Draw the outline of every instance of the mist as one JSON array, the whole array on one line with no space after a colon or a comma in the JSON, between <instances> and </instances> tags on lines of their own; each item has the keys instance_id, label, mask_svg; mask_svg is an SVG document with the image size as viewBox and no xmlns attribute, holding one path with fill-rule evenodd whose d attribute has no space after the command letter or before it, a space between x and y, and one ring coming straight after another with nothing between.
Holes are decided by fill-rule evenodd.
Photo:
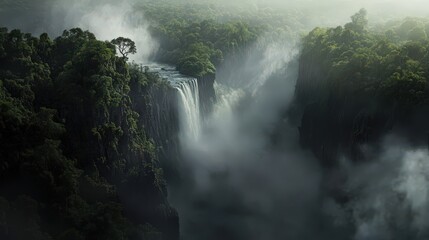
<instances>
[{"instance_id":1,"label":"mist","mask_svg":"<svg viewBox=\"0 0 429 240\"><path fill-rule=\"evenodd\" d=\"M147 26L144 17L139 13L132 12L132 7L136 4L144 4L144 1L134 0L119 1L107 0L79 0L75 1L57 0L39 0L35 1L27 0L16 1L10 0L3 0L0 4L0 22L7 27L20 29L36 34L46 32L55 36L62 33L64 29L78 26L97 33L101 38L118 36L121 34L132 37L137 37L144 35L149 39L150 35L145 31ZM407 1L397 0L365 0L361 1L343 0L326 0L322 1L314 0L253 0L249 1L241 0L227 1L189 0L185 2L192 4L205 3L211 3L228 6L233 12L236 7L259 9L267 8L286 13L300 11L310 20L305 24L310 24L309 28L324 25L339 25L348 21L350 16L362 8L368 9L370 22L375 23L408 16L423 17L429 16L429 3L424 0L411 0ZM156 43L150 41L150 45L141 45L143 51L156 50Z\"/></svg>"},{"instance_id":2,"label":"mist","mask_svg":"<svg viewBox=\"0 0 429 240\"><path fill-rule=\"evenodd\" d=\"M156 42L151 36L148 31L149 26L143 15L133 12L133 7L134 1L103 1L102 3L86 0L74 1L56 2L53 9L53 19L57 19L61 16L65 16L64 24L57 29L66 28L79 27L95 34L98 39L105 40L111 40L120 36L132 39L136 44L138 51L136 55L131 56L131 60L143 63L148 62L149 57L156 51L158 46Z\"/></svg>"},{"instance_id":3,"label":"mist","mask_svg":"<svg viewBox=\"0 0 429 240\"><path fill-rule=\"evenodd\" d=\"M345 211L339 215L345 216L346 211L352 212L350 221L354 226L355 230L354 239L424 239L428 238L427 224L428 194L426 187L428 183L427 172L428 166L427 161L429 157L427 148L423 146L415 146L395 135L389 135L384 138L381 148L372 146L365 146L367 155L365 163L354 164L343 158L341 170L347 178L344 188L348 192L352 194L352 200L341 208ZM343 217L343 224L347 222Z\"/></svg>"},{"instance_id":4,"label":"mist","mask_svg":"<svg viewBox=\"0 0 429 240\"><path fill-rule=\"evenodd\" d=\"M272 51L273 46L278 46L278 42L266 44L262 52L254 51L241 65L229 66L236 70L236 76L247 79L224 79L224 83L219 79L217 95L223 98L218 102L214 112L205 124L198 139L182 139L186 144L184 151L184 184L177 189L171 189L171 200L181 214L181 231L185 239L272 239L277 238L296 239L307 236L308 232L304 230L305 226L315 226L310 219L312 214L318 210L317 201L319 193L320 170L316 160L307 152L299 149L297 129L289 125L285 136L278 140L278 146L273 149L270 136L275 129L275 124L281 113L292 100L297 71L296 52L293 44L282 44L281 52ZM289 226L286 231L283 226Z\"/></svg>"},{"instance_id":5,"label":"mist","mask_svg":"<svg viewBox=\"0 0 429 240\"><path fill-rule=\"evenodd\" d=\"M244 61L228 67L236 70L235 74L223 74L220 68L219 75L227 78L217 78L217 94L220 98L213 113L206 121L198 138L184 138L184 156L182 164L182 184L170 189L170 200L180 213L182 234L185 239L354 239L358 240L375 239L425 239L427 235L426 211L429 206L427 187L428 183L427 172L429 155L425 146L416 146L408 142L404 136L392 134L384 137L380 145L362 145L363 155L358 163L343 157L339 157L340 166L328 169L321 165L311 152L300 147L298 129L284 113L288 111L293 100L297 74L298 46L291 43L269 42L261 49L252 51ZM271 50L282 49L281 53ZM344 202L344 197L350 200Z\"/></svg>"},{"instance_id":6,"label":"mist","mask_svg":"<svg viewBox=\"0 0 429 240\"><path fill-rule=\"evenodd\" d=\"M429 183L429 151L423 146L416 146L406 141L404 136L392 134L384 137L382 144L375 146L367 145L361 146L365 154L359 164L342 156L338 161L342 164L332 169L326 169L310 151L301 147L298 128L287 114L293 102L298 74L298 61L300 49L300 35L298 31L292 39L263 39L256 45L249 46L245 59L235 62L226 57L225 64L218 69L215 87L217 98L213 111L205 118L198 136L181 133L182 161L179 167L181 181L169 187L169 200L179 212L181 233L185 240L202 239L246 240L261 239L351 239L359 240L378 239L425 239L429 237L427 218L429 207L429 192L426 187ZM99 39L108 40L121 36L129 38L136 42L138 53L129 60L141 63L149 63L159 46L148 30L150 25L143 14L133 12L133 6L137 1L94 1L88 0L70 1L60 0L54 2L42 1L40 10L44 15L37 26L31 23L31 14L21 12L25 17L15 16L10 12L0 18L1 23L12 28L19 28L35 33L47 32L55 36L60 34L64 29L79 27L94 33ZM408 16L429 16L429 2L422 0L368 0L364 1L336 0L323 1L309 0L304 1L254 0L250 1L235 1L227 4L242 4L256 9L264 7L298 10L309 15L303 25L307 30L317 26L336 26L348 22L350 16L361 8L367 8L372 23ZM352 200L345 203L332 196L338 193ZM340 188L332 195L330 185ZM4 1L1 6L8 6L9 1Z\"/></svg>"},{"instance_id":7,"label":"mist","mask_svg":"<svg viewBox=\"0 0 429 240\"><path fill-rule=\"evenodd\" d=\"M178 209L181 221L181 233L184 239L352 239L360 240L373 239L426 239L423 215L419 213L429 205L425 191L421 192L427 184L425 173L420 169L427 169L424 163L429 157L425 147L409 144L400 136L386 136L381 146L362 146L367 154L360 159L361 165L345 158L339 159L342 163L339 167L328 169L321 165L311 152L300 147L298 127L286 115L293 100L298 71L299 37L288 39L265 39L256 46L249 47L249 53L239 62L228 61L223 68L218 69L216 82L218 101L214 112L206 121L198 138L184 139L184 156L182 164L182 186L170 189L170 201ZM356 10L362 7L374 10L370 18L385 21L399 12L404 15L423 16L428 13L410 5L389 1L369 1L356 3L350 1L298 2L288 3L312 12L315 23L329 25L344 24ZM270 3L253 1L254 7L279 3L274 1ZM338 195L352 199L345 204ZM284 1L280 6L288 6ZM322 19L316 19L319 13ZM380 9L384 10L381 18Z\"/></svg>"},{"instance_id":8,"label":"mist","mask_svg":"<svg viewBox=\"0 0 429 240\"><path fill-rule=\"evenodd\" d=\"M53 38L61 35L64 30L78 27L91 32L99 39L109 41L118 37L124 37L132 39L136 43L137 53L129 58L132 60L142 63L148 63L150 56L158 49L158 43L153 39L148 31L149 24L145 19L142 13L137 13L132 9L137 0L118 1L106 0L101 1L87 0L68 1L64 0L41 0L39 1L23 1L22 4L28 7L28 12L22 12L22 9L14 11L14 3L7 1L0 5L5 7L0 11L7 13L0 18L0 23L6 23L5 26L11 28L16 28L36 34L46 33L50 34ZM36 9L30 12L34 8Z\"/></svg>"}]
</instances>

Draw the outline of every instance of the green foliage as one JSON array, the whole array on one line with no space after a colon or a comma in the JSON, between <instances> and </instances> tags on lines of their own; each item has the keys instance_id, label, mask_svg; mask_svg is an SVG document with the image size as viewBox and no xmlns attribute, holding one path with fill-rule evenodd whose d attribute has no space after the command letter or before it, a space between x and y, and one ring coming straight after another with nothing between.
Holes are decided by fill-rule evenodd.
<instances>
[{"instance_id":1,"label":"green foliage","mask_svg":"<svg viewBox=\"0 0 429 240\"><path fill-rule=\"evenodd\" d=\"M141 1L135 8L135 14L143 13L145 18L149 20L151 24L150 31L157 39L160 44L160 48L156 56L156 60L175 65L183 73L196 77L213 74L217 67L221 66L224 61L225 57L242 54L251 44L255 44L263 35L268 38L275 34L291 35L292 29L302 26L296 21L296 16L291 16L285 13L268 8L256 10L248 7L243 7L243 4L217 4L201 1L188 1L184 2L176 1Z\"/></svg>"},{"instance_id":2,"label":"green foliage","mask_svg":"<svg viewBox=\"0 0 429 240\"><path fill-rule=\"evenodd\" d=\"M427 35L424 28L421 26L417 26L410 30L408 34L408 40L415 41L421 41L427 39Z\"/></svg>"},{"instance_id":3,"label":"green foliage","mask_svg":"<svg viewBox=\"0 0 429 240\"><path fill-rule=\"evenodd\" d=\"M144 213L166 203L165 184L153 143L146 137L141 115L136 112L134 100L144 106L149 86L159 84L159 79L134 65L129 66L123 57L115 56L115 45L97 40L92 33L78 29L67 30L58 38L51 40L46 33L37 38L13 29L0 28L0 239L134 239L146 231L155 232L141 227L147 225L163 228L153 215L133 215L131 222L127 205L122 202L128 192L123 189L132 189L139 194L135 201L143 201L150 196L156 196L155 200L146 202L140 206ZM125 54L135 52L135 46L127 45ZM131 40L118 38L119 44L129 44ZM138 95L130 96L132 87L138 91ZM156 229L161 235L166 233ZM135 185L144 182L145 186Z\"/></svg>"},{"instance_id":4,"label":"green foliage","mask_svg":"<svg viewBox=\"0 0 429 240\"><path fill-rule=\"evenodd\" d=\"M0 237L3 239L34 239L41 240L52 239L52 237L41 229L41 220L39 216L38 212L40 205L37 201L30 197L23 195L17 197L15 201L10 202L4 198L0 197Z\"/></svg>"},{"instance_id":5,"label":"green foliage","mask_svg":"<svg viewBox=\"0 0 429 240\"><path fill-rule=\"evenodd\" d=\"M211 21L189 22L183 21L181 25L175 20L170 20L173 22L167 22L165 26L161 25L152 29L155 36L160 39L161 45L161 60L175 64L182 73L198 77L208 74L213 74L215 71L215 65L219 66L223 61L225 53L233 54L238 52L240 48L247 46L256 40L256 29L251 29L246 25L240 22L221 24Z\"/></svg>"},{"instance_id":6,"label":"green foliage","mask_svg":"<svg viewBox=\"0 0 429 240\"><path fill-rule=\"evenodd\" d=\"M130 54L135 54L137 51L135 43L131 39L122 37L118 37L118 38L112 40L111 43L114 44L123 57L126 58Z\"/></svg>"},{"instance_id":7,"label":"green foliage","mask_svg":"<svg viewBox=\"0 0 429 240\"><path fill-rule=\"evenodd\" d=\"M368 22L367 16L367 12L365 9L361 9L360 11L352 16L351 17L352 22L345 25L345 28L348 29L358 32L362 32L367 28Z\"/></svg>"},{"instance_id":8,"label":"green foliage","mask_svg":"<svg viewBox=\"0 0 429 240\"><path fill-rule=\"evenodd\" d=\"M382 26L381 29L386 29L386 34L389 39L393 42L398 44L402 44L408 41L423 41L427 40L428 35L429 31L429 19L423 18L407 18L403 20L389 22L386 26Z\"/></svg>"},{"instance_id":9,"label":"green foliage","mask_svg":"<svg viewBox=\"0 0 429 240\"><path fill-rule=\"evenodd\" d=\"M330 91L337 96L356 96L356 98L371 98L376 97L388 102L398 104L406 108L410 108L428 103L429 97L428 84L429 72L427 67L429 63L429 43L425 31L416 19L407 19L401 23L396 23L384 29L385 34L366 30L367 21L365 17L366 12L362 10L353 16L351 23L346 24L344 28L340 27L327 29L315 28L309 35L304 38L304 46L301 57L303 62L316 57L321 66L321 73L327 81Z\"/></svg>"}]
</instances>

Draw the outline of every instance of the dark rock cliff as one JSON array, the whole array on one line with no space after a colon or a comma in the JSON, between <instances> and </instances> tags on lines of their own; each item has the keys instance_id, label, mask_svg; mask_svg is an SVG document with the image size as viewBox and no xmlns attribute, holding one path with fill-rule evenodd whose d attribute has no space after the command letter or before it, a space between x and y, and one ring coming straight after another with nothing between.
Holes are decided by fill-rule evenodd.
<instances>
[{"instance_id":1,"label":"dark rock cliff","mask_svg":"<svg viewBox=\"0 0 429 240\"><path fill-rule=\"evenodd\" d=\"M175 185L180 185L182 171L180 171L182 162L182 157L179 138L180 128L178 92L166 82L160 81L146 88L139 90L135 85L134 92L134 109L136 109L144 126L145 132L148 138L152 140L157 149L158 160L163 171L168 186L174 188ZM166 202L160 209L154 209L143 213L135 212L135 216L152 216L157 227L169 236L162 236L162 239L173 240L179 239L179 219L176 211ZM215 74L198 78L200 104L202 117L207 116L212 110L216 98L214 88ZM144 199L144 192L133 189L126 189L127 192L136 193L127 198L132 200L126 204L129 206L134 206L137 211L139 204L150 204L150 201L160 202L164 196L158 196L159 199ZM140 185L143 189L150 188L147 183L141 182L132 186L136 186ZM156 235L153 239L158 239Z\"/></svg>"},{"instance_id":2,"label":"dark rock cliff","mask_svg":"<svg viewBox=\"0 0 429 240\"><path fill-rule=\"evenodd\" d=\"M387 134L392 133L402 136L414 144L428 146L429 118L429 110L427 106L405 106L398 102L388 102L379 96L366 94L355 89L339 88L328 78L328 73L323 70L328 68L324 64L323 58L310 52L303 52L299 61L299 75L296 86L294 107L291 111L296 122L299 127L301 144L313 151L324 165L334 165L340 155L346 156L356 161L363 159L362 144L379 144Z\"/></svg>"},{"instance_id":3,"label":"dark rock cliff","mask_svg":"<svg viewBox=\"0 0 429 240\"><path fill-rule=\"evenodd\" d=\"M148 91L148 99L145 100L149 103L141 107L145 127L148 136L153 139L157 146L161 164L167 178L172 182L178 179L178 168L180 164L181 155L179 137L179 117L178 94L177 90L167 84L153 85ZM203 119L211 112L216 99L214 87L215 75L213 74L197 78L199 89L200 109Z\"/></svg>"},{"instance_id":4,"label":"dark rock cliff","mask_svg":"<svg viewBox=\"0 0 429 240\"><path fill-rule=\"evenodd\" d=\"M380 101L374 96L367 96L356 94L352 91L341 91L330 85L326 74L323 70L323 61L316 56L309 54L303 54L300 59L299 76L297 81L293 113L299 116L294 116L298 121L301 144L305 147L310 148L323 164L328 165L335 164L339 155L344 155L357 161L361 156L360 146L365 143L376 142L390 130L393 128L395 111L394 107Z\"/></svg>"},{"instance_id":5,"label":"dark rock cliff","mask_svg":"<svg viewBox=\"0 0 429 240\"><path fill-rule=\"evenodd\" d=\"M216 74L210 74L202 77L197 77L199 88L199 90L200 106L203 120L209 113L211 113L213 109L213 106L216 100L216 96L214 88L214 82L216 78Z\"/></svg>"},{"instance_id":6,"label":"dark rock cliff","mask_svg":"<svg viewBox=\"0 0 429 240\"><path fill-rule=\"evenodd\" d=\"M173 88L169 86L154 86L149 91L149 96L145 119L144 120L148 136L153 139L157 146L161 164L168 181L174 179L177 174L177 167L180 161L179 130L179 119L177 95L177 91Z\"/></svg>"},{"instance_id":7,"label":"dark rock cliff","mask_svg":"<svg viewBox=\"0 0 429 240\"><path fill-rule=\"evenodd\" d=\"M165 83L161 82L157 82L144 89L138 89L138 87L134 86L132 95L134 107L139 115L139 120L142 124L146 135L152 141L155 148L156 158L165 178L168 184L176 173L176 167L178 163L179 155L178 133L179 129L178 125L177 98L176 91ZM134 186L133 188L125 188L123 191L127 192L127 197L122 200L127 202L126 206L132 206L126 209L131 216L146 216L151 219L154 225L163 232L163 235L145 236L149 239L179 240L179 218L176 210L171 207L167 199L167 188L158 194L154 194L144 190L153 188L153 183L139 181L127 185ZM153 208L141 208L142 205L152 206L156 205L159 207ZM156 204L160 202L164 204Z\"/></svg>"}]
</instances>

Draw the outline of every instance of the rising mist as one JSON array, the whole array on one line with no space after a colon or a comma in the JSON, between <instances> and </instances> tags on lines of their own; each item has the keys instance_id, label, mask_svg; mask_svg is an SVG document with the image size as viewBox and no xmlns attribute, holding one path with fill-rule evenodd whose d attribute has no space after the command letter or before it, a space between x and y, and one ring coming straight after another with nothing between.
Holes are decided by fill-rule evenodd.
<instances>
[{"instance_id":1,"label":"rising mist","mask_svg":"<svg viewBox=\"0 0 429 240\"><path fill-rule=\"evenodd\" d=\"M212 3L229 5L232 13L237 6L254 10L271 8L284 13L299 12L300 29L294 29L292 34L276 36L270 33L259 36L257 43L246 46L239 58L225 54L224 63L217 67L214 88L216 96L212 111L199 118L197 133L189 134L193 129L186 128L190 112L179 114L181 159L178 165L178 182L169 183L169 201L178 211L182 238L187 240L200 239L248 240L257 239L354 239L358 240L377 239L427 239L428 233L427 211L429 207L427 174L429 154L426 146L409 141L409 135L394 130L382 136L380 142L363 144L358 148L363 154L354 159L339 151L335 160L340 164L328 167L314 155L311 149L303 147L300 141L300 112L295 112L295 89L300 71L300 52L302 48L302 36L315 27L333 27L346 24L351 16L361 8L367 8L369 21L373 25L406 16L427 17L429 4L422 0L403 1L395 0L359 1L336 0L322 1L261 1L248 1L219 1ZM16 15L3 8L1 12L7 12L0 19L2 25L36 33L48 32L58 36L64 29L76 27L91 31L101 40L109 40L121 36L133 39L137 46L137 54L130 59L140 64L150 64L160 45L150 31L151 22L141 13L136 13L133 8L139 1L46 1L40 2L34 16L23 11ZM32 18L40 19L36 27L32 22ZM8 7L13 4L6 0L2 5ZM191 3L212 2L208 1L187 1Z\"/></svg>"}]
</instances>

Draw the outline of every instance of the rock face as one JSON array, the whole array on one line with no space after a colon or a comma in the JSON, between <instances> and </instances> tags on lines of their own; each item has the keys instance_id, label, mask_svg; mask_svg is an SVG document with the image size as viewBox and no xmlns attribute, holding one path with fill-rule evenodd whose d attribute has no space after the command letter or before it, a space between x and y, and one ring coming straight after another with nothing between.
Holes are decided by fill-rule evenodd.
<instances>
[{"instance_id":1,"label":"rock face","mask_svg":"<svg viewBox=\"0 0 429 240\"><path fill-rule=\"evenodd\" d=\"M344 155L355 161L363 159L361 145L366 144L379 144L384 137L390 133L400 136L419 146L429 146L428 136L429 128L429 107L423 106L403 107L400 102L387 102L379 96L372 96L350 89L338 88L332 85L327 73L322 69L328 69L323 66L323 58L304 51L300 58L299 76L297 81L293 114L299 126L301 144L305 147L310 148L323 164L329 165L336 164L339 155Z\"/></svg>"},{"instance_id":2,"label":"rock face","mask_svg":"<svg viewBox=\"0 0 429 240\"><path fill-rule=\"evenodd\" d=\"M168 182L173 183L178 180L178 168L180 167L181 157L179 137L180 131L181 121L180 95L176 86L177 82L187 78L185 75L181 75L173 69L176 68L169 66L156 66L152 68L159 72L160 76L167 81L165 83L151 86L148 90L148 99L144 100L149 103L141 107L142 111L141 113L144 117L144 123L147 134L155 142L158 147L158 151L161 165L167 178ZM197 78L199 103L201 117L202 121L212 111L216 98L214 87L215 73Z\"/></svg>"},{"instance_id":3,"label":"rock face","mask_svg":"<svg viewBox=\"0 0 429 240\"><path fill-rule=\"evenodd\" d=\"M298 78L296 86L295 93L297 103L304 106L313 102L316 102L326 97L328 93L327 84L327 75L323 70L321 62L317 56L309 55L302 55L299 61L299 65Z\"/></svg>"},{"instance_id":4,"label":"rock face","mask_svg":"<svg viewBox=\"0 0 429 240\"><path fill-rule=\"evenodd\" d=\"M149 97L145 116L144 121L147 131L149 137L154 140L158 149L158 153L161 166L163 169L168 182L175 178L177 174L177 167L180 161L179 130L179 119L177 95L177 91L172 87L165 85L160 86L153 86L149 91Z\"/></svg>"},{"instance_id":5,"label":"rock face","mask_svg":"<svg viewBox=\"0 0 429 240\"><path fill-rule=\"evenodd\" d=\"M197 78L199 87L199 95L202 118L203 120L210 113L212 112L213 108L213 106L216 100L216 96L214 88L214 82L216 78L216 74L209 74L211 75L206 75L202 77Z\"/></svg>"},{"instance_id":6,"label":"rock face","mask_svg":"<svg viewBox=\"0 0 429 240\"><path fill-rule=\"evenodd\" d=\"M153 140L154 144L157 148L157 156L147 156L159 161L158 165L163 169L165 178L168 179L169 175L173 170L175 165L173 156L176 151L174 148L178 146L176 133L178 132L177 117L177 112L174 99L175 93L173 89L164 84L158 83L150 85L148 88L137 90L135 88L132 95L134 107L139 115L139 119L143 126L145 133L148 138ZM151 220L152 225L163 233L152 232L152 235L144 235L145 239L156 239L179 240L179 218L176 210L171 207L167 199L167 190L164 188L156 194L148 190L154 188L155 176L147 175L145 178L154 179L154 181L142 181L141 178L132 179L121 188L125 210L130 217L135 221L139 221L142 216ZM158 206L154 208L142 207L142 206Z\"/></svg>"},{"instance_id":7,"label":"rock face","mask_svg":"<svg viewBox=\"0 0 429 240\"><path fill-rule=\"evenodd\" d=\"M174 187L175 184L180 184L181 179L180 175L181 161L182 156L180 149L180 120L179 94L177 89L170 85L166 84L152 85L148 90L147 99L145 99L146 104L141 105L139 113L143 118L147 136L153 140L158 148L158 155L160 164L164 172L166 178L167 184ZM214 88L215 75L201 77L197 79L199 92L200 107L202 118L211 112L216 98ZM156 211L153 212L154 217L157 217L158 225L163 227L163 232L169 233L169 236L165 236L161 239L174 240L179 239L179 219L176 211L167 205L165 205L164 214L160 214Z\"/></svg>"},{"instance_id":8,"label":"rock face","mask_svg":"<svg viewBox=\"0 0 429 240\"><path fill-rule=\"evenodd\" d=\"M299 126L301 144L305 147L309 147L324 165L331 165L336 163L337 158L340 154L345 155L355 160L359 159L362 153L359 146L364 143L376 142L393 127L395 111L393 107L380 102L374 97L369 98L351 93L341 92L329 85L329 79L326 78L327 74L323 70L323 61L310 54L301 55L300 62L299 75L296 87L295 105L295 109L294 113L299 115L298 119L300 119Z\"/></svg>"}]
</instances>

